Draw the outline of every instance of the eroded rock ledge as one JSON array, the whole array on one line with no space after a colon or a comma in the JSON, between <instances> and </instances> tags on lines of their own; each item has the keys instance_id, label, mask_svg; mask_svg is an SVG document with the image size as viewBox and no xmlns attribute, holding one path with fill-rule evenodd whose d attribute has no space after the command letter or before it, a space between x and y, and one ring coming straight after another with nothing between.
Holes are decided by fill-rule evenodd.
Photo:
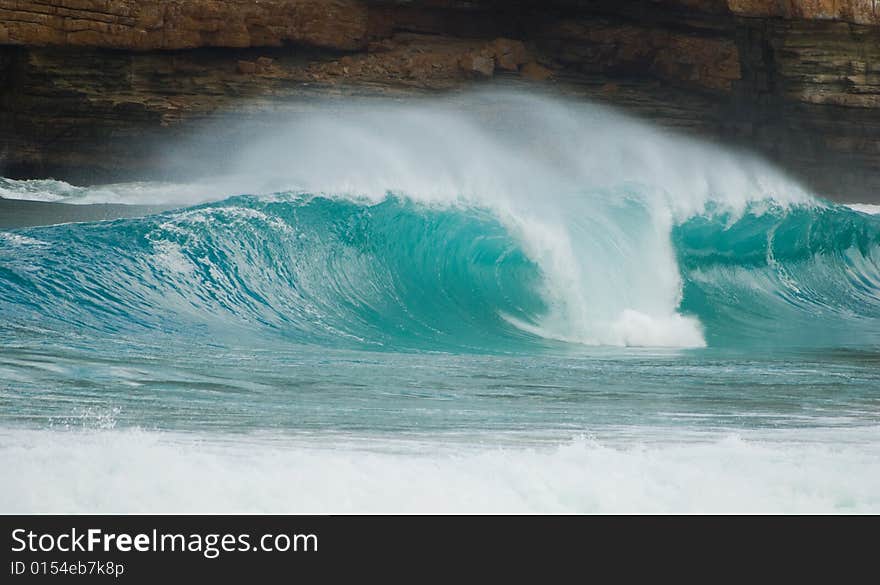
<instances>
[{"instance_id":1,"label":"eroded rock ledge","mask_svg":"<svg viewBox=\"0 0 880 585\"><path fill-rule=\"evenodd\" d=\"M0 43L34 46L75 46L135 50L168 50L207 47L231 47L280 46L285 43L302 43L318 46L353 50L365 47L368 24L368 11L365 3L356 0L1 0L0 5Z\"/></svg>"},{"instance_id":2,"label":"eroded rock ledge","mask_svg":"<svg viewBox=\"0 0 880 585\"><path fill-rule=\"evenodd\" d=\"M81 182L138 178L178 172L162 147L204 124L246 119L271 123L271 116L304 114L314 102L351 96L410 97L488 83L548 87L555 91L611 103L664 125L758 149L829 197L870 201L880 199L880 1L865 0L413 0L407 1L319 0L0 0L0 174L65 178Z\"/></svg>"}]
</instances>

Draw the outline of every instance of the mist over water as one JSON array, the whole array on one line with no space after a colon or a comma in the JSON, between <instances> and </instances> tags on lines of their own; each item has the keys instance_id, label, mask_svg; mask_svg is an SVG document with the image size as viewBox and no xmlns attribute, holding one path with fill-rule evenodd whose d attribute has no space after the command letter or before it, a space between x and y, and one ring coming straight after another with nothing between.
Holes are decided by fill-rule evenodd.
<instances>
[{"instance_id":1,"label":"mist over water","mask_svg":"<svg viewBox=\"0 0 880 585\"><path fill-rule=\"evenodd\" d=\"M31 446L62 484L76 473L63 463L68 443L95 460L95 474L122 482L114 497L134 496L117 510L174 509L193 494L143 493L113 474L117 440L131 452L176 463L169 477L178 487L204 477L237 485L237 492L213 492L215 505L240 510L291 510L289 496L303 496L309 511L335 511L346 495L303 480L304 475L366 486L351 497L352 510L388 509L383 490L417 510L471 510L461 494L421 488L427 496L407 499L392 477L450 482L485 504L501 493L498 507L509 511L766 510L793 501L788 511L875 510L880 452L875 438L880 387L880 217L868 206L840 206L818 199L773 167L749 155L664 132L603 107L533 95L491 92L404 103L367 103L321 108L278 122L256 139L241 143L225 174L186 183L134 183L82 188L55 181L0 181L0 197L71 203L133 203L179 207L147 217L0 231L0 404L10 439L0 459L36 477L42 468L23 466ZM721 456L737 470L757 465L756 484L725 509L724 489L737 475L714 463ZM624 502L611 501L603 473L623 478L633 486ZM100 510L105 501L87 481L73 508ZM827 452L840 443L856 475L845 480ZM84 410L110 413L111 424L97 428ZM209 134L172 153L211 148ZM242 453L259 453L246 472L236 472ZM329 440L331 452L316 456L311 439ZM12 484L1 495L14 502L26 484ZM51 499L32 508L58 511L61 501ZM695 470L708 470L706 481L693 481ZM250 489L266 497L235 499ZM817 464L804 471L796 462L804 458ZM134 464L131 478L150 473Z\"/></svg>"}]
</instances>

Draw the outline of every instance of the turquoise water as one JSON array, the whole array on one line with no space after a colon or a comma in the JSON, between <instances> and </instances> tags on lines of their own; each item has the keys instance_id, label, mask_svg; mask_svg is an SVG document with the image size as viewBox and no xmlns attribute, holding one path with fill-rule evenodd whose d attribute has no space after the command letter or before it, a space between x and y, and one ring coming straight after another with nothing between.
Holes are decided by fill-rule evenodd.
<instances>
[{"instance_id":1,"label":"turquoise water","mask_svg":"<svg viewBox=\"0 0 880 585\"><path fill-rule=\"evenodd\" d=\"M552 190L535 197L530 180L518 180L503 191L496 182L478 181L488 195L425 196L408 174L380 193L288 190L257 195L216 196L215 186L185 188L207 196L161 214L135 219L22 228L0 232L0 463L11 472L0 491L2 511L276 511L783 512L880 511L880 216L799 194L787 198L766 190L766 174L756 196L729 196L749 182L736 174L749 165L722 151L701 165L724 170L726 179L686 180L696 152L676 141L654 144L652 152L677 148L691 154L673 175L676 185L725 185L682 206L660 169L616 182L572 187L576 173L553 158ZM160 184L94 189L6 180L3 194L72 201L172 190ZM382 137L382 145L401 143L418 156L421 142ZM446 179L425 171L418 178L435 187ZM561 112L542 113L546 131ZM631 137L634 127L614 121L622 136ZM529 150L532 172L546 162ZM438 134L424 138L447 153ZM369 159L357 173L382 166Z\"/></svg>"}]
</instances>

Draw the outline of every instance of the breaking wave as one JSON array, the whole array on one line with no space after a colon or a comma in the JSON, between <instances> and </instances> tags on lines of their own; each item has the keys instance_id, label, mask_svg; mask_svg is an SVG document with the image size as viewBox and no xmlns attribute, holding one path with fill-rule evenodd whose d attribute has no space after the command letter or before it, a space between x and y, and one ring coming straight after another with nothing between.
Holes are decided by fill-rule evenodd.
<instances>
[{"instance_id":1,"label":"breaking wave","mask_svg":"<svg viewBox=\"0 0 880 585\"><path fill-rule=\"evenodd\" d=\"M814 199L796 183L760 161L715 146L670 136L599 107L517 95L476 95L461 101L327 112L281 125L259 142L245 147L229 178L185 189L166 187L181 209L143 218L20 229L0 234L0 313L5 323L121 331L139 328L232 335L267 331L298 342L333 345L448 350L510 350L563 343L599 345L693 347L750 343L802 346L877 345L880 335L880 216ZM85 189L59 182L3 182L3 193L65 201L155 202L162 185Z\"/></svg>"}]
</instances>

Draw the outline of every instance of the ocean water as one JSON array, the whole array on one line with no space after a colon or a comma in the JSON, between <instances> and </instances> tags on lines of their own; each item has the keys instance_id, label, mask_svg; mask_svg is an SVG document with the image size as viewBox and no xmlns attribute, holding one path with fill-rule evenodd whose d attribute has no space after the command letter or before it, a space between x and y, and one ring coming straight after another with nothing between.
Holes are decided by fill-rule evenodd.
<instances>
[{"instance_id":1,"label":"ocean water","mask_svg":"<svg viewBox=\"0 0 880 585\"><path fill-rule=\"evenodd\" d=\"M671 135L598 106L529 95L490 93L432 102L354 105L285 121L240 149L225 175L186 182L136 183L87 187L58 182L0 180L0 197L72 203L146 203L176 208L150 217L0 230L0 466L8 471L0 488L0 512L880 512L880 217L877 206L825 202L765 162L729 149Z\"/></svg>"}]
</instances>

